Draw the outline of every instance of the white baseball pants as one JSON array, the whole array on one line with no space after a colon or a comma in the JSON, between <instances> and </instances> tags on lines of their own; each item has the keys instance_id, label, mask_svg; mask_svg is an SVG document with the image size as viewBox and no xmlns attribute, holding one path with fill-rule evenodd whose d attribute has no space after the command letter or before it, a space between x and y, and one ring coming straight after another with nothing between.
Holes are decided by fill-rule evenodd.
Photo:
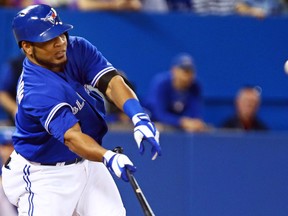
<instances>
[{"instance_id":1,"label":"white baseball pants","mask_svg":"<svg viewBox=\"0 0 288 216\"><path fill-rule=\"evenodd\" d=\"M85 160L79 163L63 166L44 166L28 161L14 151L11 155L11 160L7 167L3 166L2 171L3 188L10 202L18 207L18 215L21 216L125 216L126 212L116 185L111 175L103 163Z\"/></svg>"}]
</instances>

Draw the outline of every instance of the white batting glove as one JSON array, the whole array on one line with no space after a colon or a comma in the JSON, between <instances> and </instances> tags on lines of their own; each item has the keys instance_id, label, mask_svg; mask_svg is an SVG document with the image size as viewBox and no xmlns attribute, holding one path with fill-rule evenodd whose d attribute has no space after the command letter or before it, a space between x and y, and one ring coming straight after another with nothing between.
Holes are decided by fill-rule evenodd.
<instances>
[{"instance_id":1,"label":"white batting glove","mask_svg":"<svg viewBox=\"0 0 288 216\"><path fill-rule=\"evenodd\" d=\"M134 128L134 139L136 140L140 153L143 154L145 150L144 142L146 141L152 145L151 154L152 152L152 160L156 159L158 155L161 156L161 148L159 142L159 132L155 126L150 120L149 116L147 114L143 113L138 113L132 117L132 120L135 127Z\"/></svg>"},{"instance_id":2,"label":"white batting glove","mask_svg":"<svg viewBox=\"0 0 288 216\"><path fill-rule=\"evenodd\" d=\"M126 155L122 154L115 153L109 150L104 154L103 158L103 162L111 173L115 174L117 177L121 178L125 181L127 182L129 181L126 171L127 168L131 173L133 173L136 171L136 168L130 160Z\"/></svg>"}]
</instances>

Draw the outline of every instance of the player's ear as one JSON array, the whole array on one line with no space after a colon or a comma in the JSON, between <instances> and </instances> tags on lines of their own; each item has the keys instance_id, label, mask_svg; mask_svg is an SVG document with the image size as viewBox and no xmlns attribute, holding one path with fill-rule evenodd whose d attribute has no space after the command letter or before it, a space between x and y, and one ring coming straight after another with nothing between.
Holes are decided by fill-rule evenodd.
<instances>
[{"instance_id":1,"label":"player's ear","mask_svg":"<svg viewBox=\"0 0 288 216\"><path fill-rule=\"evenodd\" d=\"M22 41L21 44L21 46L25 54L31 55L32 53L32 46L30 42Z\"/></svg>"}]
</instances>

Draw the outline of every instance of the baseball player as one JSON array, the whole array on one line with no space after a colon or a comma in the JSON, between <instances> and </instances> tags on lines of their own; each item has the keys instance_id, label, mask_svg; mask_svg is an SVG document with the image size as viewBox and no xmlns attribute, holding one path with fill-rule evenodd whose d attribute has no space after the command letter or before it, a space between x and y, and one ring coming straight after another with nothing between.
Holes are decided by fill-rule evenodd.
<instances>
[{"instance_id":1,"label":"baseball player","mask_svg":"<svg viewBox=\"0 0 288 216\"><path fill-rule=\"evenodd\" d=\"M128 86L109 61L98 51L96 47L84 38L68 35L68 31L72 29L72 25L62 23L56 11L48 5L32 5L18 12L13 21L12 26L14 35L19 46L26 55L23 64L23 70L18 82L17 91L17 99L18 109L15 119L16 129L13 137L14 151L3 167L3 188L10 202L18 207L18 215L25 216L105 216L120 216L125 215L125 210L118 190L109 171L127 182L126 169L135 172L136 168L126 155L115 153L102 147L102 139L107 131L107 126L104 120L105 113L103 99L95 92L89 90L88 86L95 87L113 102L131 118L135 126L134 131L134 137L141 153L144 153L144 140L151 146L152 160L162 153L159 143L159 133L140 104L135 94Z\"/></svg>"}]
</instances>

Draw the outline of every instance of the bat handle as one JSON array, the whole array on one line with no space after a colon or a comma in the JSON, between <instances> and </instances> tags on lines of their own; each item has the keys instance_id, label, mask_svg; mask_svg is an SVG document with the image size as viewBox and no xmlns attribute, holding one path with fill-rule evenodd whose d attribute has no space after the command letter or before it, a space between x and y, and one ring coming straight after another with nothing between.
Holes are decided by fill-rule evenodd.
<instances>
[{"instance_id":1,"label":"bat handle","mask_svg":"<svg viewBox=\"0 0 288 216\"><path fill-rule=\"evenodd\" d=\"M116 147L112 150L112 151L116 153L122 154L124 150L123 149L122 147L118 146Z\"/></svg>"}]
</instances>

